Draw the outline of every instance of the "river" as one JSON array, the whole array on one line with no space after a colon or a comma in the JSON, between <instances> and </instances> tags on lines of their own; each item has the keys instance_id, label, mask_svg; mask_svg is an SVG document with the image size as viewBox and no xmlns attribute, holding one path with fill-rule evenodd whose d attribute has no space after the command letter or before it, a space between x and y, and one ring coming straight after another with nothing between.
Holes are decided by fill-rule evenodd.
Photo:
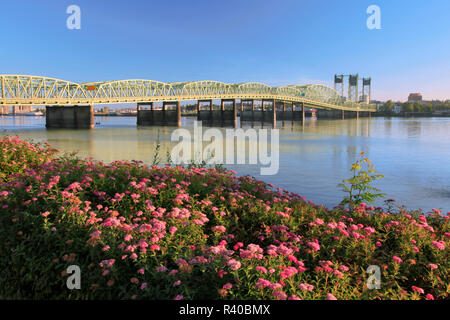
<instances>
[{"instance_id":1,"label":"river","mask_svg":"<svg viewBox=\"0 0 450 320\"><path fill-rule=\"evenodd\" d=\"M350 175L349 168L360 152L364 152L374 162L375 169L386 176L374 185L386 194L385 199L395 199L397 203L412 209L420 208L427 212L434 208L443 209L444 213L450 210L450 118L392 118L374 117L368 118L337 120L317 120L309 117L304 123L278 122L280 141L279 172L274 175L261 176L259 165L227 165L227 168L236 170L239 175L251 175L282 188L295 192L318 204L322 204L330 208L338 204L344 195L336 185ZM45 130L45 117L21 116L0 116L0 135L16 135L42 142L46 141L63 152L77 152L79 156L90 157L107 162L118 160L141 160L147 163L152 162L158 140L161 145L160 154L163 159L176 143L171 141L171 134L175 127L155 127L137 128L135 117L96 117L95 121L99 123L94 130ZM183 118L182 126L192 129L195 118ZM378 201L376 205L383 205L383 201ZM223 132L224 128L218 128Z\"/></svg>"}]
</instances>

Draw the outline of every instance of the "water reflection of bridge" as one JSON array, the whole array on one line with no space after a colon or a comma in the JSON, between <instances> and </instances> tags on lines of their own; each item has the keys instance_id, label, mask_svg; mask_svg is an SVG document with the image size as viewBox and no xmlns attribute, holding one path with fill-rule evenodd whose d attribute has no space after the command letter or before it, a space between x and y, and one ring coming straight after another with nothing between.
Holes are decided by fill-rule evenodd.
<instances>
[{"instance_id":1,"label":"water reflection of bridge","mask_svg":"<svg viewBox=\"0 0 450 320\"><path fill-rule=\"evenodd\" d=\"M332 88L320 84L273 87L259 83L230 84L214 81L202 81L171 83L166 83L150 80L128 80L84 83L80 84L52 78L18 75L0 75L0 106L15 106L46 105L46 127L70 128L94 128L93 104L137 103L137 124L142 126L149 125L181 125L181 101L197 101L197 116L199 120L223 124L236 125L239 108L240 121L250 121L271 122L275 127L277 120L304 121L308 108L317 109L318 118L344 118L350 116L364 116L376 111L375 106L367 104L347 101ZM214 108L213 100L220 100L220 108ZM255 101L261 101L260 108L255 108ZM162 109L156 108L156 103L162 103Z\"/></svg>"}]
</instances>

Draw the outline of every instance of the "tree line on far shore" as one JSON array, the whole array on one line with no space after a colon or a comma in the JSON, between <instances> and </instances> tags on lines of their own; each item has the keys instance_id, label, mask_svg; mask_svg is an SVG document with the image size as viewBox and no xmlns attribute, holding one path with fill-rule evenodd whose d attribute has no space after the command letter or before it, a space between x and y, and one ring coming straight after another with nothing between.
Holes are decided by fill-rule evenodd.
<instances>
[{"instance_id":1,"label":"tree line on far shore","mask_svg":"<svg viewBox=\"0 0 450 320\"><path fill-rule=\"evenodd\" d=\"M380 107L380 112L390 113L394 114L399 112L404 113L418 112L423 113L448 112L450 112L450 101L443 102L439 101L425 102L413 102L395 103L391 100L389 100ZM400 107L400 110L397 108Z\"/></svg>"}]
</instances>

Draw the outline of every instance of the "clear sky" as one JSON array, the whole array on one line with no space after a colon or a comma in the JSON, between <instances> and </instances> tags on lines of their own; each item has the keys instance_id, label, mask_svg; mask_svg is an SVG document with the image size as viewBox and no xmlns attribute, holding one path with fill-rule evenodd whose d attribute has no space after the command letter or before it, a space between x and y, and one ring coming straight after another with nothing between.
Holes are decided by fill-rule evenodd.
<instances>
[{"instance_id":1,"label":"clear sky","mask_svg":"<svg viewBox=\"0 0 450 320\"><path fill-rule=\"evenodd\" d=\"M450 0L253 0L130 0L124 1L102 0L16 0L0 2L0 74L27 74L48 76L76 82L82 82L139 78L168 82L202 80L214 80L232 83L254 81L275 85L317 83L332 85L334 74L358 73L362 76L372 76L372 98L383 100L390 99L404 101L410 92L421 92L425 99L450 99ZM65 26L68 15L65 10L72 3L81 8L81 30L70 30ZM366 25L368 5L379 5L381 12L381 30L369 30Z\"/></svg>"}]
</instances>

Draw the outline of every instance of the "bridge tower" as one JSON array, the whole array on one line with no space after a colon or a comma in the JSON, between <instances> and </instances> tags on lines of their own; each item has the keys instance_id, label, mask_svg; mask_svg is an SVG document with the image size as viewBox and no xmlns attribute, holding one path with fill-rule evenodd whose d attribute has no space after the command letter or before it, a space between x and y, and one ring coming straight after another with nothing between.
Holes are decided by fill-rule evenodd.
<instances>
[{"instance_id":1,"label":"bridge tower","mask_svg":"<svg viewBox=\"0 0 450 320\"><path fill-rule=\"evenodd\" d=\"M363 103L370 103L371 95L371 77L367 78L363 78L362 81L362 97Z\"/></svg>"},{"instance_id":2,"label":"bridge tower","mask_svg":"<svg viewBox=\"0 0 450 320\"><path fill-rule=\"evenodd\" d=\"M337 73L334 77L334 89L338 92L340 92L342 97L344 97L344 75L337 75Z\"/></svg>"},{"instance_id":3,"label":"bridge tower","mask_svg":"<svg viewBox=\"0 0 450 320\"><path fill-rule=\"evenodd\" d=\"M351 101L358 102L359 98L358 88L359 76L358 74L354 75L349 75L348 90L348 100Z\"/></svg>"}]
</instances>

